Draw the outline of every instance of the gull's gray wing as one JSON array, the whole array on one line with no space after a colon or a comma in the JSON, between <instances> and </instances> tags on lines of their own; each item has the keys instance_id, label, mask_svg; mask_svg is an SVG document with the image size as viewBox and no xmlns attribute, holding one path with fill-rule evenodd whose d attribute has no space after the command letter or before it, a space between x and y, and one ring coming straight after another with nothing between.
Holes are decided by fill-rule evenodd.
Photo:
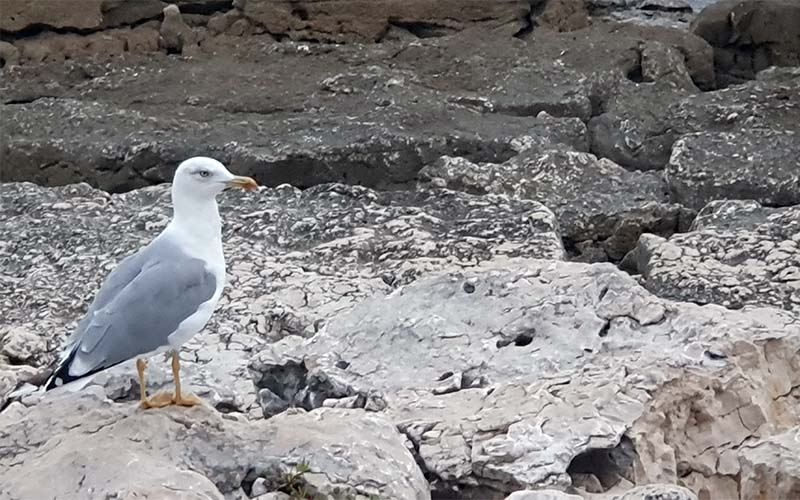
<instances>
[{"instance_id":1,"label":"gull's gray wing","mask_svg":"<svg viewBox=\"0 0 800 500\"><path fill-rule=\"evenodd\" d=\"M203 261L188 256L166 239L157 239L138 253L127 258L107 278L69 342L66 355L48 384L48 388L74 380L167 345L169 335L175 332L181 322L196 312L201 304L212 298L216 289L216 280L213 274L207 271Z\"/></svg>"}]
</instances>

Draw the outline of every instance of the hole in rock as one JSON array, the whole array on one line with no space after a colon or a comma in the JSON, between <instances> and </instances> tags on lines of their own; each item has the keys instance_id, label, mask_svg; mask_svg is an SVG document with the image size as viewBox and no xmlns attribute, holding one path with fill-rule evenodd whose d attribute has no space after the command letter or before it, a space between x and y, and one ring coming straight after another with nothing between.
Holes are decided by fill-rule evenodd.
<instances>
[{"instance_id":1,"label":"hole in rock","mask_svg":"<svg viewBox=\"0 0 800 500\"><path fill-rule=\"evenodd\" d=\"M599 448L590 449L575 456L568 467L567 472L573 480L573 484L581 484L587 476L597 478L604 491L607 491L618 483L623 478L633 482L634 476L634 465L637 455L631 439L623 435L618 445L612 448Z\"/></svg>"},{"instance_id":2,"label":"hole in rock","mask_svg":"<svg viewBox=\"0 0 800 500\"><path fill-rule=\"evenodd\" d=\"M526 333L518 334L514 340L514 345L520 347L530 345L533 339L533 336Z\"/></svg>"}]
</instances>

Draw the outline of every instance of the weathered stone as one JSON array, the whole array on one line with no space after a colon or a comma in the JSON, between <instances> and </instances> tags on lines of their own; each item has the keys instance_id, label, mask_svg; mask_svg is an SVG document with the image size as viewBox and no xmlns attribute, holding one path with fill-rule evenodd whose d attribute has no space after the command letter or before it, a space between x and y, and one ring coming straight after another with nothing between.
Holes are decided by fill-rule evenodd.
<instances>
[{"instance_id":1,"label":"weathered stone","mask_svg":"<svg viewBox=\"0 0 800 500\"><path fill-rule=\"evenodd\" d=\"M754 78L758 72L770 66L800 66L800 4L793 0L723 0L707 7L695 19L692 24L693 31L714 46L716 67L720 84L726 85Z\"/></svg>"},{"instance_id":2,"label":"weathered stone","mask_svg":"<svg viewBox=\"0 0 800 500\"><path fill-rule=\"evenodd\" d=\"M427 484L404 443L404 438L382 417L361 411L324 409L309 413L296 412L253 424L225 416L205 407L144 412L133 403L115 404L91 392L50 397L31 409L13 405L0 414L0 476L3 486L0 498L35 498L84 499L88 496L135 498L221 499L257 477L263 477L272 489L289 488L310 492L320 499L377 497L400 500L430 500Z\"/></svg>"},{"instance_id":3,"label":"weathered stone","mask_svg":"<svg viewBox=\"0 0 800 500\"><path fill-rule=\"evenodd\" d=\"M800 105L800 78L784 72L780 78L763 80L711 92L697 93L668 81L634 85L621 85L605 102L604 113L592 118L588 126L591 138L591 151L600 156L608 157L626 168L647 170L664 168L669 161L674 143L683 135L697 133L736 133L741 130L760 129L774 130L779 136L791 132L800 132L800 123L796 118ZM738 154L742 157L746 156L736 143L724 144L725 154Z\"/></svg>"},{"instance_id":4,"label":"weathered stone","mask_svg":"<svg viewBox=\"0 0 800 500\"><path fill-rule=\"evenodd\" d=\"M750 128L736 131L715 133L707 132L687 135L677 141L666 169L666 177L672 197L675 201L695 209L700 209L708 202L720 199L751 199L770 206L800 205L800 136L797 132Z\"/></svg>"},{"instance_id":5,"label":"weathered stone","mask_svg":"<svg viewBox=\"0 0 800 500\"><path fill-rule=\"evenodd\" d=\"M6 360L15 364L27 363L33 361L36 357L40 356L45 346L42 340L39 336L23 327L17 326L9 328L4 331L0 330L0 356L4 356Z\"/></svg>"},{"instance_id":6,"label":"weathered stone","mask_svg":"<svg viewBox=\"0 0 800 500\"><path fill-rule=\"evenodd\" d=\"M742 440L758 436L798 418L797 407L787 395L798 388L800 329L796 316L776 309L753 309L743 312L664 301L647 293L630 277L610 266L521 260L506 263L501 270L488 263L471 271L418 281L383 298L366 301L335 318L304 345L267 345L250 366L258 386L280 387L285 372L301 373L304 384L286 387L282 397L293 404L309 408L328 398L381 395L387 416L410 438L436 492L458 486L467 498L470 488L486 488L479 498L494 498L517 488L569 487L571 473L595 473L604 489L625 477L637 484L674 483L686 473L706 474L692 487L710 492L720 477L714 456L734 450ZM436 388L455 373L462 373L461 390L437 394Z\"/></svg>"},{"instance_id":7,"label":"weathered stone","mask_svg":"<svg viewBox=\"0 0 800 500\"><path fill-rule=\"evenodd\" d=\"M650 235L642 236L635 252L625 260L643 276L645 286L659 296L705 304L713 303L732 308L740 308L746 305L767 305L800 312L800 240L800 206L778 209L766 208L753 201L718 201L710 204L700 212L690 232L675 235L668 239Z\"/></svg>"},{"instance_id":8,"label":"weathered stone","mask_svg":"<svg viewBox=\"0 0 800 500\"><path fill-rule=\"evenodd\" d=\"M259 344L287 336L295 338L312 336L329 318L371 296L381 296L422 276L518 256L560 259L564 254L554 215L540 204L498 196L479 197L441 190L413 192L376 192L365 188L331 185L300 191L287 186L250 195L227 193L221 199L229 284L205 334L198 335L185 347L183 363L185 384L222 410L262 415L255 389L246 372L251 351ZM37 353L35 366L44 366L54 359L58 345L79 318L104 277L125 256L147 242L169 222L169 192L166 185L112 196L80 184L51 190L28 184L0 184L0 265L8 282L7 293L0 294L3 326L26 326L48 345L47 352ZM120 400L136 397L138 391L131 362L97 375L92 383L104 386L109 397ZM171 375L159 358L148 367L151 388L170 386Z\"/></svg>"},{"instance_id":9,"label":"weathered stone","mask_svg":"<svg viewBox=\"0 0 800 500\"><path fill-rule=\"evenodd\" d=\"M182 19L180 10L177 5L172 4L163 9L163 20L159 32L159 46L169 54L177 53L180 54L184 52L184 49L189 50L192 46L196 44L196 37L191 28Z\"/></svg>"},{"instance_id":10,"label":"weathered stone","mask_svg":"<svg viewBox=\"0 0 800 500\"><path fill-rule=\"evenodd\" d=\"M294 40L308 40L330 42L372 42L380 40L391 26L395 25L410 29L422 37L439 35L462 30L477 23L488 29L502 29L510 36L526 26L531 7L531 2L520 0L443 0L432 2L425 0L379 0L366 2L347 0L306 1L270 0L248 0L244 6L243 12L245 16L262 25L271 33L285 35Z\"/></svg>"},{"instance_id":11,"label":"weathered stone","mask_svg":"<svg viewBox=\"0 0 800 500\"><path fill-rule=\"evenodd\" d=\"M0 41L0 68L7 66L12 66L18 64L20 56L18 48L13 45L9 43L4 41Z\"/></svg>"},{"instance_id":12,"label":"weathered stone","mask_svg":"<svg viewBox=\"0 0 800 500\"><path fill-rule=\"evenodd\" d=\"M754 443L749 443L742 446L738 454L742 477L740 494L742 498L794 498L800 495L800 427L795 427L782 433Z\"/></svg>"},{"instance_id":13,"label":"weathered stone","mask_svg":"<svg viewBox=\"0 0 800 500\"><path fill-rule=\"evenodd\" d=\"M0 30L7 31L20 31L31 26L44 25L56 28L67 28L86 29L99 27L102 22L102 8L105 0L61 0L57 2L51 2L20 0L0 0Z\"/></svg>"},{"instance_id":14,"label":"weathered stone","mask_svg":"<svg viewBox=\"0 0 800 500\"><path fill-rule=\"evenodd\" d=\"M531 490L517 491L508 496L505 500L583 500L582 496L565 493L557 490L545 489L547 490L539 490L535 491Z\"/></svg>"},{"instance_id":15,"label":"weathered stone","mask_svg":"<svg viewBox=\"0 0 800 500\"><path fill-rule=\"evenodd\" d=\"M144 57L131 53L131 46L152 49L152 27L137 27L147 38L131 45L127 29L112 35L114 52L119 53L119 39L127 49L124 60L87 61L85 44L70 52L79 55L66 61L63 35L50 35L18 41L23 61L52 61L45 70L22 66L0 81L4 122L0 161L11 166L0 171L2 181L30 180L54 186L82 179L106 190L121 191L169 180L169 174L181 159L198 154L210 155L272 186L287 182L302 187L332 181L391 188L413 182L419 169L445 154L463 156L473 161L503 162L516 153L512 141L532 133L532 118L544 111L560 119L588 120L631 70L640 65L639 44L652 38L684 54L686 72L698 82L714 76L709 46L700 38L675 30L659 30L615 25L590 27L573 36L569 34L531 34L527 41L478 32L412 42L348 46L328 46L274 42L267 37L234 38L224 34L200 43L201 54L191 61L151 53ZM247 81L269 82L269 93ZM87 38L73 35L76 45Z\"/></svg>"},{"instance_id":16,"label":"weathered stone","mask_svg":"<svg viewBox=\"0 0 800 500\"><path fill-rule=\"evenodd\" d=\"M582 0L550 0L545 3L544 9L540 15L536 16L535 22L538 28L542 28L551 29L559 32L572 31L585 28L591 24L585 2Z\"/></svg>"},{"instance_id":17,"label":"weathered stone","mask_svg":"<svg viewBox=\"0 0 800 500\"><path fill-rule=\"evenodd\" d=\"M663 484L654 484L650 485L640 486L632 489L622 494L613 496L611 500L697 500L697 495L687 488L675 485Z\"/></svg>"},{"instance_id":18,"label":"weathered stone","mask_svg":"<svg viewBox=\"0 0 800 500\"><path fill-rule=\"evenodd\" d=\"M593 155L552 146L533 144L530 149L502 164L476 164L462 158L443 157L440 161L421 170L419 177L423 181L476 194L488 193L505 194L519 198L538 201L551 208L557 216L567 247L576 249L584 260L619 260L636 245L640 235L645 232L668 236L677 231L686 230L694 214L680 206L669 203L663 179L651 173L630 172L606 159L598 159ZM602 255L593 256L590 251L598 246Z\"/></svg>"}]
</instances>

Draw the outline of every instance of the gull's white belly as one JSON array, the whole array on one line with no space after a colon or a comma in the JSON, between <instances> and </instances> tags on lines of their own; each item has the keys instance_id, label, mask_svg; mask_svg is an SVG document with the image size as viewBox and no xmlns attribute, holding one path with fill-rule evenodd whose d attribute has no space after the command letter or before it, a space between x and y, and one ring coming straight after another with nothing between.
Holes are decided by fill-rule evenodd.
<instances>
[{"instance_id":1,"label":"gull's white belly","mask_svg":"<svg viewBox=\"0 0 800 500\"><path fill-rule=\"evenodd\" d=\"M203 329L211 317L216 307L219 298L219 294L215 294L211 299L201 304L197 311L180 323L177 329L171 334L168 337L169 346L173 349L178 349L195 335Z\"/></svg>"}]
</instances>

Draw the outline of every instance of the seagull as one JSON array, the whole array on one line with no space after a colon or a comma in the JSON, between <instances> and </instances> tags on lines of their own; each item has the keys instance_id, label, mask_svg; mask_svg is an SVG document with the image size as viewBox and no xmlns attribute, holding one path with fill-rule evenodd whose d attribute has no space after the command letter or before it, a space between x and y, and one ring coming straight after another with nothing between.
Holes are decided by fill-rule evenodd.
<instances>
[{"instance_id":1,"label":"seagull","mask_svg":"<svg viewBox=\"0 0 800 500\"><path fill-rule=\"evenodd\" d=\"M171 405L192 406L202 403L198 397L181 391L179 351L183 344L204 328L216 307L225 283L225 265L221 235L221 223L216 197L227 187L255 190L259 186L252 178L232 175L220 161L204 157L193 157L181 163L175 173L171 190L174 215L165 229L147 245L125 259L108 275L83 318L67 342L57 367L45 386L46 391L89 376L135 357L140 389L140 407L147 409ZM174 393L163 393L147 398L145 380L146 358L158 353L171 353Z\"/></svg>"}]
</instances>

